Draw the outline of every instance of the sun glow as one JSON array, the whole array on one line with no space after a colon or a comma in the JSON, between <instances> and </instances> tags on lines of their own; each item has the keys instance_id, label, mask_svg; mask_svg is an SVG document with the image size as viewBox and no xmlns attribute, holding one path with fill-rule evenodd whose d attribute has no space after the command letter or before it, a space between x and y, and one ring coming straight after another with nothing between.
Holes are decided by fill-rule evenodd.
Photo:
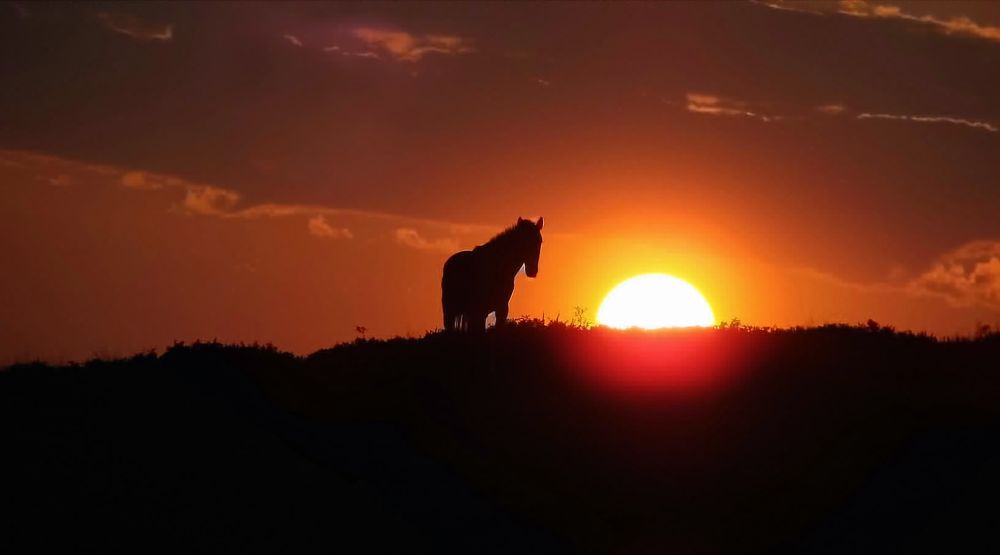
<instances>
[{"instance_id":1,"label":"sun glow","mask_svg":"<svg viewBox=\"0 0 1000 555\"><path fill-rule=\"evenodd\" d=\"M664 274L651 273L637 276L624 281L615 287L604 299L597 313L598 324L614 328L624 329L633 327L647 329L682 327L707 327L713 325L715 321L710 305L696 288L681 279Z\"/></svg>"}]
</instances>

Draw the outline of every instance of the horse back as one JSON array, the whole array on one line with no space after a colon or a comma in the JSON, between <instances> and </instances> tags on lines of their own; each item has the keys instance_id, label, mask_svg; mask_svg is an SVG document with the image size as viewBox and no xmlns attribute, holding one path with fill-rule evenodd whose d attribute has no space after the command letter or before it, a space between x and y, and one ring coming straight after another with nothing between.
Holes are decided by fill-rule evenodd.
<instances>
[{"instance_id":1,"label":"horse back","mask_svg":"<svg viewBox=\"0 0 1000 555\"><path fill-rule=\"evenodd\" d=\"M471 267L473 255L472 251L461 251L448 258L444 265L444 278L447 278L461 272L467 271Z\"/></svg>"},{"instance_id":2,"label":"horse back","mask_svg":"<svg viewBox=\"0 0 1000 555\"><path fill-rule=\"evenodd\" d=\"M461 251L448 258L444 265L442 279L442 287L446 289L452 288L461 284L473 278L474 270L473 252L469 251Z\"/></svg>"}]
</instances>

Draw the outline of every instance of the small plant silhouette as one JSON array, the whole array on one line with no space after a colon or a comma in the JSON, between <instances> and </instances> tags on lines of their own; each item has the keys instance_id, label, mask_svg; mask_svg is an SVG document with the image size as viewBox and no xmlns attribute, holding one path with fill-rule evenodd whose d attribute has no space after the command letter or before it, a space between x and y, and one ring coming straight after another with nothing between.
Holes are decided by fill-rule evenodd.
<instances>
[{"instance_id":1,"label":"small plant silhouette","mask_svg":"<svg viewBox=\"0 0 1000 555\"><path fill-rule=\"evenodd\" d=\"M593 327L593 321L591 321L587 315L587 308L582 306L574 306L573 310L574 310L573 316L570 322L571 326L583 329L588 329Z\"/></svg>"},{"instance_id":2,"label":"small plant silhouette","mask_svg":"<svg viewBox=\"0 0 1000 555\"><path fill-rule=\"evenodd\" d=\"M360 339L365 340L366 338L366 334L368 330L366 326L358 325L354 327L356 332L360 337Z\"/></svg>"}]
</instances>

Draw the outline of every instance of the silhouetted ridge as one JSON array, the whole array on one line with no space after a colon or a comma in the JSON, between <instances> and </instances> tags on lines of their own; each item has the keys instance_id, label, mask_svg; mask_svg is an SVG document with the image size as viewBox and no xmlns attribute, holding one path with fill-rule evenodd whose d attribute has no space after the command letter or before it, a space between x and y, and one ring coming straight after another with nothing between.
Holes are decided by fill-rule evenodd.
<instances>
[{"instance_id":1,"label":"silhouetted ridge","mask_svg":"<svg viewBox=\"0 0 1000 555\"><path fill-rule=\"evenodd\" d=\"M480 335L433 333L419 339L359 340L299 358L270 347L179 343L162 354L68 366L18 365L0 372L0 433L5 440L2 476L7 517L0 526L0 549L75 550L576 551L964 551L995 551L1000 545L991 525L1000 483L995 471L1000 460L1000 335L946 342L872 325L783 330L744 328L629 333L526 321Z\"/></svg>"}]
</instances>

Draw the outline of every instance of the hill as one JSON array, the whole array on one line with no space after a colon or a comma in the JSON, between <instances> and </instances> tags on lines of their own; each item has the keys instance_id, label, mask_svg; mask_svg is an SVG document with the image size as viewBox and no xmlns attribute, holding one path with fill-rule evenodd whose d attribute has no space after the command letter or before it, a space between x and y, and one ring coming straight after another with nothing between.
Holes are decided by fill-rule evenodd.
<instances>
[{"instance_id":1,"label":"hill","mask_svg":"<svg viewBox=\"0 0 1000 555\"><path fill-rule=\"evenodd\" d=\"M875 324L783 330L730 327L703 331L625 332L523 322L479 336L428 335L422 339L361 340L299 358L266 345L176 344L164 353L66 366L18 365L0 372L0 408L4 518L0 531L0 550L78 550L573 551L657 552L906 550L911 551L998 550L994 507L1000 491L1000 335L949 341L891 331Z\"/></svg>"}]
</instances>

